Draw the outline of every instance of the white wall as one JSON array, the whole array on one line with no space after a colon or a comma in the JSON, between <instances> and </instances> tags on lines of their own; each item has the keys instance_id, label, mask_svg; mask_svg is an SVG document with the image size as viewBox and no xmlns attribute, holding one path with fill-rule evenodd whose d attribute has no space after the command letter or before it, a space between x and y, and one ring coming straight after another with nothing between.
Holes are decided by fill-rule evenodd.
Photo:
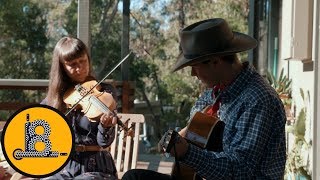
<instances>
[{"instance_id":1,"label":"white wall","mask_svg":"<svg viewBox=\"0 0 320 180\"><path fill-rule=\"evenodd\" d=\"M281 58L279 62L279 73L283 67L285 71L285 75L292 79L292 92L293 102L296 107L295 117L297 117L301 109L306 106L307 110L306 133L305 138L308 143L311 139L313 146L315 146L313 138L314 128L313 130L314 118L314 108L317 102L314 97L315 88L315 80L314 76L315 72L313 64L304 64L303 60L310 62L315 59L311 59L312 50L315 39L312 39L312 34L313 26L312 22L313 18L313 7L314 3L313 0L308 0L304 1L298 0L283 0L282 13L282 26L280 32L281 32L279 53ZM304 153L305 159L309 160L309 171L311 172L313 167L312 156L312 147L309 151ZM305 94L309 91L310 95L310 101L306 101L304 102L300 94L300 88L302 88ZM294 139L293 135L288 137L289 147L289 152Z\"/></svg>"}]
</instances>

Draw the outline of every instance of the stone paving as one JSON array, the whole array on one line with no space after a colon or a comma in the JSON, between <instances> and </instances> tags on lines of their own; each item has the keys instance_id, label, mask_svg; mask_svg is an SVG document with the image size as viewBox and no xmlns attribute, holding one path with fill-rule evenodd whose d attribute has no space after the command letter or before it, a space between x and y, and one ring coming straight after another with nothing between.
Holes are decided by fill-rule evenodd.
<instances>
[{"instance_id":1,"label":"stone paving","mask_svg":"<svg viewBox=\"0 0 320 180\"><path fill-rule=\"evenodd\" d=\"M166 174L171 174L172 167L174 162L174 158L172 157L167 158L162 154L139 154L138 157L137 168L140 169L147 169L155 171Z\"/></svg>"}]
</instances>

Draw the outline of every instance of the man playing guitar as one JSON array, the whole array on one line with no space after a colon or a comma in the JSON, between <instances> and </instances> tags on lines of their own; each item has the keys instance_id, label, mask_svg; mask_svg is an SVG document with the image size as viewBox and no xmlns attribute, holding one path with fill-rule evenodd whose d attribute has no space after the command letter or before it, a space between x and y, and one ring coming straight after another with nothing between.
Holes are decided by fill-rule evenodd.
<instances>
[{"instance_id":1,"label":"man playing guitar","mask_svg":"<svg viewBox=\"0 0 320 180\"><path fill-rule=\"evenodd\" d=\"M191 75L196 77L209 87L213 88L213 100L209 109L203 114L196 113L197 117L193 117L191 123L178 134L172 131L167 132L162 143L164 150L175 156L178 161L194 170L199 178L208 179L283 179L286 159L285 126L286 118L283 105L276 92L252 66L247 62L242 63L235 54L257 47L257 41L248 35L232 31L225 20L220 18L215 18L193 23L180 31L180 45L182 52L174 66L173 72L191 65ZM225 123L221 149L217 151L207 149L206 144L210 144L211 138L206 142L205 136L198 136L202 131L191 129L189 125L207 116L217 117L210 120L200 121L205 124L209 121L221 121ZM123 180L134 179L183 179L173 173L171 176L158 173L153 171L133 169L129 171L123 176ZM204 143L203 147L197 143L191 142L194 136ZM191 131L192 137L187 135Z\"/></svg>"}]
</instances>

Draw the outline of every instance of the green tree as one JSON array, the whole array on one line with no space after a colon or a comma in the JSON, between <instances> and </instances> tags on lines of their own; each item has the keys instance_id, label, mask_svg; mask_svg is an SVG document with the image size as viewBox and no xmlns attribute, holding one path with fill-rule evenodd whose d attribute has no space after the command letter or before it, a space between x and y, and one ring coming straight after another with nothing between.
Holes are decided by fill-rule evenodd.
<instances>
[{"instance_id":1,"label":"green tree","mask_svg":"<svg viewBox=\"0 0 320 180\"><path fill-rule=\"evenodd\" d=\"M10 1L0 1L0 55L1 53L0 62L0 78L12 78L23 79L21 78L38 79L47 78L48 64L45 57L46 45L48 42L46 35L47 24L45 11L39 8L37 4L30 1L25 1L14 0ZM16 90L17 91L0 91L0 101L23 101L34 100L34 98L41 97L39 93L34 94L29 92Z\"/></svg>"},{"instance_id":2,"label":"green tree","mask_svg":"<svg viewBox=\"0 0 320 180\"><path fill-rule=\"evenodd\" d=\"M1 25L0 34L2 46L0 48L0 54L3 54L0 58L2 71L0 73L2 78L35 78L39 79L48 77L46 75L48 67L45 61L44 54L46 50L46 45L48 41L46 34L46 20L44 15L37 5L31 2L24 1L24 2L12 0L14 1L4 1L0 8L1 14L0 13Z\"/></svg>"},{"instance_id":3,"label":"green tree","mask_svg":"<svg viewBox=\"0 0 320 180\"><path fill-rule=\"evenodd\" d=\"M190 69L186 68L175 73L170 72L180 52L179 47L179 30L189 24L206 18L225 17L234 29L241 32L247 32L248 0L217 0L213 1L207 0L200 1L192 0L141 0L142 7L131 9L130 36L130 48L136 56L130 58L130 80L136 81L136 97L149 102L159 99L161 106L161 113L153 112L153 107L149 106L150 111L153 116L153 124L157 127L156 133L158 137L170 126L184 126L189 115L189 110L201 91L198 80L189 76ZM8 1L0 0L0 55L0 77L5 78L48 78L48 69L54 44L63 36L68 35L76 36L78 0L54 0L48 1L30 0L22 1L14 0ZM91 6L90 16L91 38L91 55L95 72L99 80L120 61L122 15L118 7L121 0L90 0ZM119 79L120 75L120 67L108 78ZM20 94L15 96L24 99L26 95ZM164 109L171 109L169 112ZM16 97L12 95L7 97Z\"/></svg>"},{"instance_id":4,"label":"green tree","mask_svg":"<svg viewBox=\"0 0 320 180\"><path fill-rule=\"evenodd\" d=\"M247 32L248 4L248 0L229 0L225 1L221 0L212 1L208 0L203 1L189 0L178 0L164 1L144 0L141 8L131 10L132 16L131 46L135 51L137 56L147 63L153 64L158 68L155 72L157 76L148 75L150 77L141 79L145 85L144 87L147 91L146 95L148 99L153 100L157 97L162 101L162 107L173 107L175 110L161 113L159 118L154 118L155 128L159 128L156 132L165 131L170 126L184 126L189 116L189 111L192 105L201 92L199 83L196 78L189 77L190 69L186 68L174 73L171 70L180 52L179 47L179 30L188 25L197 21L209 18L221 17L227 19L233 29L242 32ZM140 98L146 100L141 95Z\"/></svg>"},{"instance_id":5,"label":"green tree","mask_svg":"<svg viewBox=\"0 0 320 180\"><path fill-rule=\"evenodd\" d=\"M118 8L119 0L112 0L108 1L102 0L91 1L90 15L91 47L89 47L91 51L91 57L93 62L93 66L96 75L99 80L116 65L119 60L120 62L121 43L121 32L121 18L118 12ZM72 0L70 4L67 8L65 12L66 16L66 21L64 25L64 29L66 30L68 35L76 36L77 32L77 13L78 1ZM121 76L118 69L107 78L112 79L117 79Z\"/></svg>"}]
</instances>

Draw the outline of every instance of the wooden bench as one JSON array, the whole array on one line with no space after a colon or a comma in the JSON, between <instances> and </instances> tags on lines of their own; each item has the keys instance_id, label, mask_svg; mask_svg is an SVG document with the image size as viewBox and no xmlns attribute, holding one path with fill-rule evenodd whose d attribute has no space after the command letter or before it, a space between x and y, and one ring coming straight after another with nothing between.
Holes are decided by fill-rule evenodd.
<instances>
[{"instance_id":1,"label":"wooden bench","mask_svg":"<svg viewBox=\"0 0 320 180\"><path fill-rule=\"evenodd\" d=\"M116 166L118 173L118 178L121 179L124 173L130 169L135 169L137 164L139 146L139 142L140 126L142 124L145 122L145 117L141 114L125 114L119 113L118 115L122 117L121 120L125 123L128 119L128 127L132 127L134 131L134 137L128 136L124 138L123 138L125 133L126 132L122 131L116 137L113 143L112 143L110 152L115 161ZM118 124L116 127L116 134L118 131Z\"/></svg>"}]
</instances>

